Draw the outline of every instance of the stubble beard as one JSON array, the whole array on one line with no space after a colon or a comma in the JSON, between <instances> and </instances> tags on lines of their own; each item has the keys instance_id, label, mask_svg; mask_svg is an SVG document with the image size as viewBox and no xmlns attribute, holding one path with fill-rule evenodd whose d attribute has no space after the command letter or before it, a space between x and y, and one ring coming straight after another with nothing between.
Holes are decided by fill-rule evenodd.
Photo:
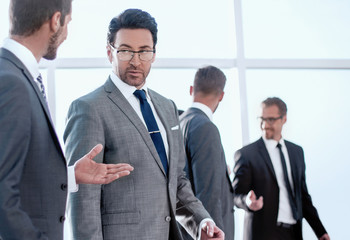
<instances>
[{"instance_id":1,"label":"stubble beard","mask_svg":"<svg viewBox=\"0 0 350 240\"><path fill-rule=\"evenodd\" d=\"M49 45L47 51L47 53L42 57L48 60L53 60L55 59L57 55L58 43L58 39L61 34L63 30L62 27L59 30L51 36L49 40Z\"/></svg>"}]
</instances>

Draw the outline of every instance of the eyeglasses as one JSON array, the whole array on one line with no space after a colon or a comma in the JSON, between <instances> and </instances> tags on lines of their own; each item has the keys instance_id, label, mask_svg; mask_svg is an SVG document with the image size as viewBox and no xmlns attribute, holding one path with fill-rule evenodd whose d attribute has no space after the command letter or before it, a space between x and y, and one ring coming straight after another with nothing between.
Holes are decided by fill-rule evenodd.
<instances>
[{"instance_id":1,"label":"eyeglasses","mask_svg":"<svg viewBox=\"0 0 350 240\"><path fill-rule=\"evenodd\" d=\"M275 122L276 121L283 118L283 116L278 116L280 117L268 117L270 118L257 117L262 121L260 122L265 122L269 124L274 124Z\"/></svg>"},{"instance_id":2,"label":"eyeglasses","mask_svg":"<svg viewBox=\"0 0 350 240\"><path fill-rule=\"evenodd\" d=\"M126 50L117 50L117 56L120 61L129 61L133 58L135 54L139 54L138 55L141 61L151 61L153 58L155 51L156 50L142 50L138 51ZM114 49L115 49L112 45L111 47Z\"/></svg>"}]
</instances>

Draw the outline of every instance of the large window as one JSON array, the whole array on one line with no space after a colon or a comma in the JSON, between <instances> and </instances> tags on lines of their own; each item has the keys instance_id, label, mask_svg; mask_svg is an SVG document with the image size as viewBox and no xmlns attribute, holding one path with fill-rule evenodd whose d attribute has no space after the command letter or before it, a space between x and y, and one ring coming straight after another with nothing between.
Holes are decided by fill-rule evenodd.
<instances>
[{"instance_id":1,"label":"large window","mask_svg":"<svg viewBox=\"0 0 350 240\"><path fill-rule=\"evenodd\" d=\"M256 119L260 102L268 96L277 96L286 101L288 108L288 120L283 134L285 138L303 146L305 152L308 187L321 218L332 239L347 239L346 225L350 209L347 204L340 201L349 198L350 194L346 191L350 186L346 170L350 168L350 156L347 150L347 138L350 134L348 120L350 116L349 106L350 72L350 33L348 29L350 22L350 2L346 0L308 0L302 1L278 0L216 0L181 0L172 2L161 0L133 0L127 1L97 0L85 0L73 2L73 19L69 26L69 37L60 47L57 60L49 62L45 61L41 62L41 71L46 82L50 108L59 138L63 145L62 138L65 126L65 119L69 106L73 100L91 91L105 82L111 69L106 57L106 34L109 21L126 8L140 8L149 12L155 17L159 28L157 51L157 59L147 81L150 88L173 100L179 108L185 110L192 104L188 88L193 82L195 72L198 67L211 64L223 69L228 79L223 100L214 116L214 120L220 131L228 165L233 168L233 155L236 150L260 137L260 131ZM1 0L0 5L0 39L8 35L8 10L9 0ZM243 211L236 210L236 239L242 239L243 223ZM316 239L308 224L304 224L304 239ZM70 239L69 227L66 227L66 239Z\"/></svg>"}]
</instances>

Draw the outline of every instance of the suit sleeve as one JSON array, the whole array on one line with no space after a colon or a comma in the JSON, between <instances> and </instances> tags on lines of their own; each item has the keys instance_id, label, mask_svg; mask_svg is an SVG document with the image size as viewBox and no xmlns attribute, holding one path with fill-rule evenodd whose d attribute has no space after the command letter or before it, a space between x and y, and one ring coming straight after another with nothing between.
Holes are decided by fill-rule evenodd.
<instances>
[{"instance_id":1,"label":"suit sleeve","mask_svg":"<svg viewBox=\"0 0 350 240\"><path fill-rule=\"evenodd\" d=\"M222 217L225 213L222 213L221 191L222 189L221 185L222 183L221 179L226 175L226 165L223 154L220 138L218 130L214 124L210 122L207 122L195 130L190 132L187 139L186 150L190 155L189 164L193 179L193 187L196 197L200 200L215 222L220 227L224 226Z\"/></svg>"},{"instance_id":2,"label":"suit sleeve","mask_svg":"<svg viewBox=\"0 0 350 240\"><path fill-rule=\"evenodd\" d=\"M251 211L250 210L246 204L245 200L246 200L247 195L252 188L252 175L250 166L250 162L248 160L244 155L243 151L241 150L240 150L235 153L234 160L235 158L234 175L233 185L234 193L234 202L236 206L243 209L247 211Z\"/></svg>"},{"instance_id":3,"label":"suit sleeve","mask_svg":"<svg viewBox=\"0 0 350 240\"><path fill-rule=\"evenodd\" d=\"M199 233L199 225L204 218L211 218L209 214L205 209L200 201L195 197L191 187L191 184L187 178L184 169L186 161L186 158L181 130L179 128L178 133L177 143L179 147L179 155L177 170L177 192L176 199L177 197L176 210L176 219L186 230L195 240ZM175 114L177 118L177 122L179 125L177 109L174 103L173 103L175 110Z\"/></svg>"},{"instance_id":4,"label":"suit sleeve","mask_svg":"<svg viewBox=\"0 0 350 240\"><path fill-rule=\"evenodd\" d=\"M66 128L64 134L64 138L66 150L66 155L69 165L73 165L78 160L91 150L96 144L100 143L104 146L104 135L103 126L100 121L100 119L94 108L87 103L79 100L75 100L70 107L68 114ZM83 184L79 186L79 191L70 194L69 210L69 214L71 218L73 235L74 239L95 240L103 240L102 229L100 204L101 198L101 185ZM99 153L94 159L95 162L103 162L103 153Z\"/></svg>"},{"instance_id":5,"label":"suit sleeve","mask_svg":"<svg viewBox=\"0 0 350 240\"><path fill-rule=\"evenodd\" d=\"M326 231L320 219L317 211L312 202L312 200L307 188L305 173L305 169L304 154L302 148L300 152L301 153L301 157L303 165L302 179L301 180L302 202L303 216L308 222L313 230L319 239L324 233L325 235Z\"/></svg>"},{"instance_id":6,"label":"suit sleeve","mask_svg":"<svg viewBox=\"0 0 350 240\"><path fill-rule=\"evenodd\" d=\"M44 234L35 228L28 214L21 209L20 186L21 178L27 155L30 142L31 128L31 105L28 90L24 84L18 78L18 76L1 74L0 79L0 169L0 238L7 239L48 239Z\"/></svg>"}]
</instances>

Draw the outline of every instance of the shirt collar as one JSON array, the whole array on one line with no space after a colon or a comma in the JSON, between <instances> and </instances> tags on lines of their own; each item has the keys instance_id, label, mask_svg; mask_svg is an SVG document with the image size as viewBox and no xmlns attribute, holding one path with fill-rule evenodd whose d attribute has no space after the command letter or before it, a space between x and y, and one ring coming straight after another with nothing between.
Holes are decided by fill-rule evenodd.
<instances>
[{"instance_id":1,"label":"shirt collar","mask_svg":"<svg viewBox=\"0 0 350 240\"><path fill-rule=\"evenodd\" d=\"M118 89L119 89L126 99L128 99L132 96L134 96L133 93L138 89L134 86L129 85L121 80L113 71L110 75L110 77L112 81ZM144 90L146 94L147 99L149 100L148 90L147 83L145 83L140 90Z\"/></svg>"},{"instance_id":2,"label":"shirt collar","mask_svg":"<svg viewBox=\"0 0 350 240\"><path fill-rule=\"evenodd\" d=\"M206 105L199 102L194 102L193 101L192 108L196 108L199 109L205 113L212 122L213 120L213 113L211 109Z\"/></svg>"},{"instance_id":3,"label":"shirt collar","mask_svg":"<svg viewBox=\"0 0 350 240\"><path fill-rule=\"evenodd\" d=\"M266 139L265 136L262 136L263 139L266 147L269 149L273 149L276 148L277 144L280 143L283 149L285 147L285 143L283 138L282 138L278 141L277 141L273 139Z\"/></svg>"},{"instance_id":4,"label":"shirt collar","mask_svg":"<svg viewBox=\"0 0 350 240\"><path fill-rule=\"evenodd\" d=\"M24 65L28 70L34 79L36 79L39 75L39 65L36 59L31 51L27 48L21 44L14 40L9 38L5 38L3 42L3 43L2 47L13 53Z\"/></svg>"}]
</instances>

